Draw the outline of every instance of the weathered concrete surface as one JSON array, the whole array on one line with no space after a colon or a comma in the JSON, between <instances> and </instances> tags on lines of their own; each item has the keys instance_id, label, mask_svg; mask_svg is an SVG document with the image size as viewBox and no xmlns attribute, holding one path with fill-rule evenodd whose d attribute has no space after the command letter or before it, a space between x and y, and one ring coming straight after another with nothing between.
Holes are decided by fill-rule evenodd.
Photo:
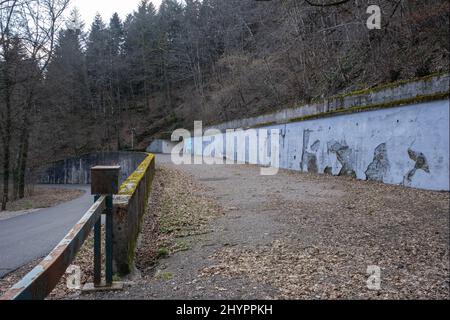
<instances>
[{"instance_id":1,"label":"weathered concrete surface","mask_svg":"<svg viewBox=\"0 0 450 320\"><path fill-rule=\"evenodd\" d=\"M352 176L362 180L374 180L386 183L431 190L449 190L449 100L442 100L399 107L342 115L314 120L295 122L282 125L265 126L258 129L258 138L267 144L267 132L271 129L279 129L281 133L280 142L280 168L302 171ZM258 161L253 161L248 156L249 151L257 147L246 145L245 159L238 160L256 164L265 164L259 157ZM200 155L202 150L192 150L195 145L192 141L186 141L185 150ZM220 157L237 158L219 150L216 156ZM238 138L241 142L246 141L245 133L239 133ZM213 139L225 139L223 134Z\"/></svg>"},{"instance_id":2,"label":"weathered concrete surface","mask_svg":"<svg viewBox=\"0 0 450 320\"><path fill-rule=\"evenodd\" d=\"M381 107L395 103L404 105L404 102L410 100L420 100L425 97L437 96L449 93L450 77L449 73L431 77L426 77L415 81L407 82L401 82L397 84L390 84L367 90L367 91L351 93L347 95L329 98L317 103L313 103L283 110L277 112L250 118L240 119L216 125L212 127L223 131L227 129L242 128L246 128L271 124L284 124L299 118L338 111L342 111L349 110L356 107L375 106Z\"/></svg>"},{"instance_id":3,"label":"weathered concrete surface","mask_svg":"<svg viewBox=\"0 0 450 320\"><path fill-rule=\"evenodd\" d=\"M122 185L118 195L114 197L113 206L114 204L113 225L113 253L114 267L115 271L121 275L126 275L134 270L134 260L136 244L141 227L142 218L146 210L151 186L155 172L155 157L151 154L146 154L146 157L139 166L127 179Z\"/></svg>"},{"instance_id":4,"label":"weathered concrete surface","mask_svg":"<svg viewBox=\"0 0 450 320\"><path fill-rule=\"evenodd\" d=\"M282 143L281 162L283 168L297 169L295 158L300 156L296 150L291 150L289 146L295 144L305 128L309 128L311 140L322 142L316 152L318 172L324 173L326 167L331 167L333 175L354 175L357 179L368 180L376 180L391 184L402 184L406 186L434 190L449 190L449 101L439 101L415 105L342 116L318 120L293 123L280 128L287 133Z\"/></svg>"},{"instance_id":5,"label":"weathered concrete surface","mask_svg":"<svg viewBox=\"0 0 450 320\"><path fill-rule=\"evenodd\" d=\"M173 148L176 144L177 143L167 140L159 139L155 139L149 146L146 150L147 152L161 154L169 154L171 153Z\"/></svg>"},{"instance_id":6,"label":"weathered concrete surface","mask_svg":"<svg viewBox=\"0 0 450 320\"><path fill-rule=\"evenodd\" d=\"M41 183L55 184L77 184L81 182L88 184L91 182L91 168L98 165L117 165L121 166L119 178L121 185L119 194L114 196L113 237L113 253L114 267L115 271L123 275L131 272L134 267L134 254L136 242L140 229L140 225L147 203L155 168L155 163L154 156L148 153L130 152L106 152L104 153L95 153L82 156L78 158L67 159L56 163L46 168L43 168L40 174L40 179Z\"/></svg>"},{"instance_id":7,"label":"weathered concrete surface","mask_svg":"<svg viewBox=\"0 0 450 320\"><path fill-rule=\"evenodd\" d=\"M93 166L100 165L117 165L121 166L120 177L119 182L121 183L127 179L145 158L145 153L129 152L105 152L103 153L97 153L87 154L79 157L62 160L41 169L37 174L39 183L50 184L90 184L91 180L90 171Z\"/></svg>"},{"instance_id":8,"label":"weathered concrete surface","mask_svg":"<svg viewBox=\"0 0 450 320\"><path fill-rule=\"evenodd\" d=\"M370 180L432 190L449 190L449 96L450 74L444 74L415 80L385 85L368 90L331 98L320 102L284 110L274 113L246 119L240 119L204 129L216 129L224 133L226 129L257 128L260 145L270 154L270 143L267 137L269 129L279 129L281 133L279 159L281 168L317 173L351 176L363 180ZM245 146L245 154L230 154L229 150L214 150L212 157L231 159L254 164L268 165L267 159L261 158L257 143ZM202 152L197 146L207 147L217 138L223 139L225 149L227 142L223 134L208 137L200 141L196 139L185 140L184 151L201 156ZM235 148L240 144L248 143L249 132L237 133ZM249 157L251 153L258 155L256 160Z\"/></svg>"}]
</instances>

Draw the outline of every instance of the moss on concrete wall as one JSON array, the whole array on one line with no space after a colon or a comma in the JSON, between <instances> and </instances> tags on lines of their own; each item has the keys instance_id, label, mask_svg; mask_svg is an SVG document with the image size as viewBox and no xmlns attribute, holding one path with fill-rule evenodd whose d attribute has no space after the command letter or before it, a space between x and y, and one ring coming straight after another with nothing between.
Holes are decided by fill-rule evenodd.
<instances>
[{"instance_id":1,"label":"moss on concrete wall","mask_svg":"<svg viewBox=\"0 0 450 320\"><path fill-rule=\"evenodd\" d=\"M222 130L236 128L257 128L327 117L343 114L395 107L405 105L412 105L425 102L429 102L448 98L449 92L448 84L450 75L446 73L434 74L425 77L384 84L371 88L363 89L340 95L329 98L314 100L311 104L303 105L297 105L275 112L266 113L253 117L245 119L231 121L226 123L218 124L216 127Z\"/></svg>"},{"instance_id":2,"label":"moss on concrete wall","mask_svg":"<svg viewBox=\"0 0 450 320\"><path fill-rule=\"evenodd\" d=\"M123 215L116 214L114 217L114 225L115 239L122 239L119 241L115 242L114 251L114 260L118 275L125 275L133 271L134 265L134 260L138 237L141 230L143 216L148 207L148 200L155 171L155 155L147 153L145 158L137 168L121 185L115 202L116 212Z\"/></svg>"},{"instance_id":3,"label":"moss on concrete wall","mask_svg":"<svg viewBox=\"0 0 450 320\"><path fill-rule=\"evenodd\" d=\"M147 156L144 160L138 167L122 184L119 189L119 195L127 196L131 196L136 190L137 187L139 183L143 178L148 169L155 157L153 154L147 154Z\"/></svg>"},{"instance_id":4,"label":"moss on concrete wall","mask_svg":"<svg viewBox=\"0 0 450 320\"><path fill-rule=\"evenodd\" d=\"M443 100L449 97L450 93L446 93L438 94L421 96L417 96L413 98L407 99L397 100L389 102L378 104L369 105L361 106L356 106L344 109L340 109L301 117L291 119L285 123L299 122L303 121L312 120L334 116L352 113L362 112L381 109L390 108L406 105L417 104L421 103L434 101L439 100Z\"/></svg>"}]
</instances>

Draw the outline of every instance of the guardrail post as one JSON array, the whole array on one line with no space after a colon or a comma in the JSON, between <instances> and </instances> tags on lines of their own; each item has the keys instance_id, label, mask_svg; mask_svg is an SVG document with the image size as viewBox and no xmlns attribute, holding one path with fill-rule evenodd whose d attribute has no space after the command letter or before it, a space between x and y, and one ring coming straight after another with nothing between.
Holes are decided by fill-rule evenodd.
<instances>
[{"instance_id":1,"label":"guardrail post","mask_svg":"<svg viewBox=\"0 0 450 320\"><path fill-rule=\"evenodd\" d=\"M113 263L113 241L112 237L113 227L113 219L112 215L113 213L113 195L108 195L106 199L106 241L105 245L106 247L105 251L106 257L105 256L106 267L105 265L106 282L107 286L111 286L113 281L113 271L112 267Z\"/></svg>"},{"instance_id":2,"label":"guardrail post","mask_svg":"<svg viewBox=\"0 0 450 320\"><path fill-rule=\"evenodd\" d=\"M101 284L101 214L99 219L95 222L94 229L94 285L96 286L100 286ZM94 197L95 203L101 197L97 195Z\"/></svg>"},{"instance_id":3,"label":"guardrail post","mask_svg":"<svg viewBox=\"0 0 450 320\"><path fill-rule=\"evenodd\" d=\"M96 166L91 169L91 192L95 197L96 201L101 196L106 196L106 208L103 214L105 214L105 281L102 283L101 276L101 229L102 221L101 216L96 222L94 228L94 284L88 284L84 287L84 291L113 290L119 290L123 287L121 283L113 283L113 195L118 193L119 185L119 178L120 166Z\"/></svg>"}]
</instances>

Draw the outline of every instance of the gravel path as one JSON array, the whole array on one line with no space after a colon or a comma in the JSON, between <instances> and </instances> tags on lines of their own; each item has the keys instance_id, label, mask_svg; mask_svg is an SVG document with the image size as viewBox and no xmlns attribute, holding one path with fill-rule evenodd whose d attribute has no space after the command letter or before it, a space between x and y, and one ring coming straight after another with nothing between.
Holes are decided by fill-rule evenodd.
<instances>
[{"instance_id":1,"label":"gravel path","mask_svg":"<svg viewBox=\"0 0 450 320\"><path fill-rule=\"evenodd\" d=\"M74 297L85 299L295 299L449 299L449 193L429 192L338 177L321 176L284 171L273 177L260 176L258 167L245 165L221 166L172 166L168 157L158 156L158 172L165 171L164 175L158 174L155 183L159 194L165 201L151 205L154 210L167 211L173 214L189 211L195 221L198 209L208 207L217 213L202 220L207 231L194 234L176 234L183 227L168 230L165 234L175 234L174 238L187 244L185 250L167 250L168 258L160 248L147 248L149 242L141 242L138 257L138 266L141 260L141 278L128 285L123 292ZM367 267L374 265L381 269L381 290L370 290L367 286ZM158 212L147 215L148 230L154 230ZM147 257L155 255L161 258L154 266L144 262ZM190 182L177 183L169 175L181 175ZM167 201L178 201L178 206L168 205Z\"/></svg>"}]
</instances>

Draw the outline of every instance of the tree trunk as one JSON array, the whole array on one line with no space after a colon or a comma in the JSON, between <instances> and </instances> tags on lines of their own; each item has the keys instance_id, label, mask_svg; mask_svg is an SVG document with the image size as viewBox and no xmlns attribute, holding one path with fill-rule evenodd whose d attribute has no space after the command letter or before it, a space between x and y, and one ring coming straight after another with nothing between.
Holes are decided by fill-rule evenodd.
<instances>
[{"instance_id":1,"label":"tree trunk","mask_svg":"<svg viewBox=\"0 0 450 320\"><path fill-rule=\"evenodd\" d=\"M22 129L21 137L20 160L18 170L18 198L22 200L25 196L25 182L26 182L25 178L28 158L29 142L29 121L27 120Z\"/></svg>"},{"instance_id":2,"label":"tree trunk","mask_svg":"<svg viewBox=\"0 0 450 320\"><path fill-rule=\"evenodd\" d=\"M21 129L19 149L19 156L17 168L18 188L18 198L22 200L25 196L25 186L26 180L25 178L27 166L29 149L29 142L31 126L30 118L30 114L33 101L34 93L34 84L32 84L33 87L31 88L27 98L25 109L23 113L22 127Z\"/></svg>"},{"instance_id":3,"label":"tree trunk","mask_svg":"<svg viewBox=\"0 0 450 320\"><path fill-rule=\"evenodd\" d=\"M8 78L10 77L6 74L5 89L5 98L6 112L5 127L3 141L3 187L2 202L1 211L5 211L7 203L9 200L10 160L11 129L12 124L11 113L11 84Z\"/></svg>"},{"instance_id":4,"label":"tree trunk","mask_svg":"<svg viewBox=\"0 0 450 320\"><path fill-rule=\"evenodd\" d=\"M18 171L19 173L18 166L20 162L20 152L17 152L16 163L15 161L16 164L13 169L12 172L13 185L12 200L14 201L18 199L19 189L19 178Z\"/></svg>"}]
</instances>

